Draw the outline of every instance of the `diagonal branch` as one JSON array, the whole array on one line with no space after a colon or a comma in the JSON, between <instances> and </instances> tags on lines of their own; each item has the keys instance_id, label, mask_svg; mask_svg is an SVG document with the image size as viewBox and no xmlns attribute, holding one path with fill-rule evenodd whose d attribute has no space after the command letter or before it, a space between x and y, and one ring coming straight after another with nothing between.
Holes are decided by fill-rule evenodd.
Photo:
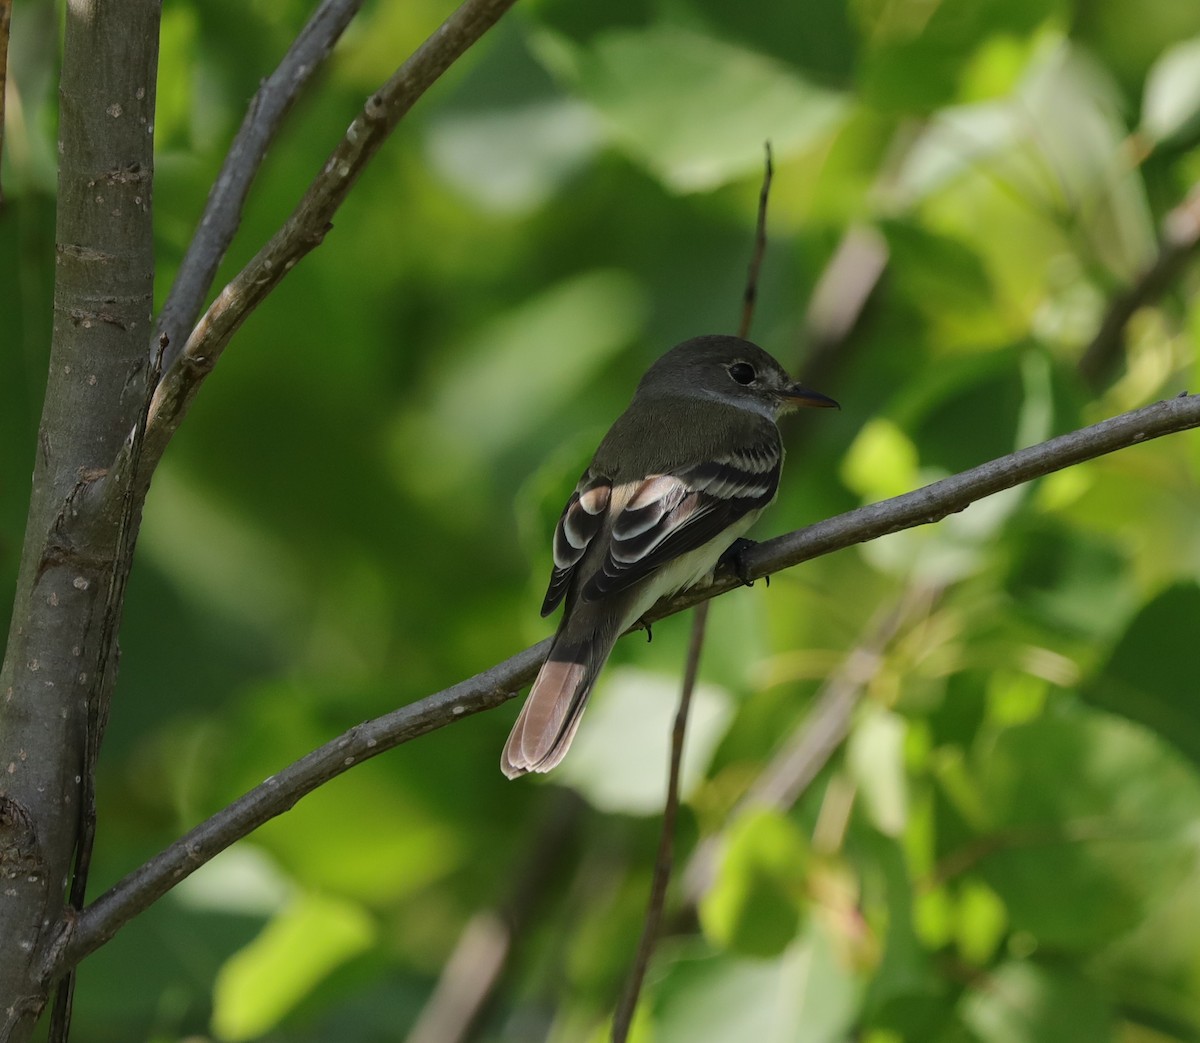
<instances>
[{"instance_id":1,"label":"diagonal branch","mask_svg":"<svg viewBox=\"0 0 1200 1043\"><path fill-rule=\"evenodd\" d=\"M264 80L255 95L210 192L199 226L191 241L161 313L152 342L157 345L164 334L168 341L163 366L168 367L178 356L195 321L219 265L241 221L245 201L267 151L297 97L319 69L359 9L364 0L324 0L287 51L279 66Z\"/></svg>"},{"instance_id":2,"label":"diagonal branch","mask_svg":"<svg viewBox=\"0 0 1200 1043\"><path fill-rule=\"evenodd\" d=\"M906 494L857 509L754 546L741 557L748 579L754 580L811 559L901 530L932 523L963 510L975 501L1073 465L1160 437L1200 426L1200 396L1184 393L1009 454ZM668 605L651 610L646 617L647 624L741 585L741 579L724 573L708 588L684 592Z\"/></svg>"},{"instance_id":3,"label":"diagonal branch","mask_svg":"<svg viewBox=\"0 0 1200 1043\"><path fill-rule=\"evenodd\" d=\"M375 153L426 90L514 4L516 0L465 0L366 102L287 221L220 293L190 333L181 353L167 369L154 400L142 458L140 481L143 489L203 382L238 328L299 260L320 244L331 227L331 219Z\"/></svg>"},{"instance_id":4,"label":"diagonal branch","mask_svg":"<svg viewBox=\"0 0 1200 1043\"><path fill-rule=\"evenodd\" d=\"M65 924L42 962L45 978L54 979L107 941L117 930L211 858L270 819L289 809L304 795L363 760L468 716L500 705L532 679L549 648L549 638L478 675L434 695L357 726L283 769L201 824L125 878L85 909L72 926ZM750 578L759 578L810 559L907 528L935 522L970 505L974 501L1078 463L1169 434L1200 427L1200 395L1183 394L1110 419L1008 455L898 497L867 506L757 545L743 556ZM652 614L659 619L741 585L741 580L724 574L708 588L684 593Z\"/></svg>"}]
</instances>

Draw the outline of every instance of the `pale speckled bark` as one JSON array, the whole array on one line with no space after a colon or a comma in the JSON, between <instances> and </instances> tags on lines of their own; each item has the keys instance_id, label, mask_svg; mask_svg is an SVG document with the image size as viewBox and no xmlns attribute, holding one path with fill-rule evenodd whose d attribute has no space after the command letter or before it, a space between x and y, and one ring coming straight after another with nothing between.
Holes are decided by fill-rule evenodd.
<instances>
[{"instance_id":1,"label":"pale speckled bark","mask_svg":"<svg viewBox=\"0 0 1200 1043\"><path fill-rule=\"evenodd\" d=\"M5 661L0 670L0 1043L29 1039L52 982L77 961L66 957L77 921L64 902L74 853L80 846L80 803L86 803L89 750L94 755L116 669L116 635L141 507L154 467L202 379L233 332L297 259L316 246L357 174L424 91L516 1L466 0L366 104L361 142L343 142L282 231L259 253L268 272L278 255L280 266L248 294L237 279L186 340L196 351L167 368L165 399L176 406L146 429L147 413L164 348L177 352L225 246L236 228L246 190L285 111L358 7L358 0L325 0L255 101L212 198L162 329L175 344L163 343L150 324L152 273L150 207L153 113L160 0L69 0L61 98L59 216L54 338L31 505Z\"/></svg>"},{"instance_id":2,"label":"pale speckled bark","mask_svg":"<svg viewBox=\"0 0 1200 1043\"><path fill-rule=\"evenodd\" d=\"M150 197L159 0L73 0L67 6L61 105L55 309L51 362L34 469L31 503L5 661L0 672L0 1040L27 1040L46 999L46 986L38 972L40 952L61 916L79 828L89 700L101 696L115 673L114 619L107 592L126 564L116 562L122 497L112 495L107 471L133 428L145 402L153 268Z\"/></svg>"}]
</instances>

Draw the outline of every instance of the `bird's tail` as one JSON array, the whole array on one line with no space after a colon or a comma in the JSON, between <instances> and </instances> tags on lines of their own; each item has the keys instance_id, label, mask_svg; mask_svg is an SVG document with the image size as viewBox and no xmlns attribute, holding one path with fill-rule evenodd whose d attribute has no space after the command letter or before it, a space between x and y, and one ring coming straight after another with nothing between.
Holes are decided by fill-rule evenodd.
<instances>
[{"instance_id":1,"label":"bird's tail","mask_svg":"<svg viewBox=\"0 0 1200 1043\"><path fill-rule=\"evenodd\" d=\"M503 750L500 768L510 779L529 772L547 772L561 762L570 747L597 675L610 653L620 630L610 635L593 633L583 640L568 640L560 631L534 683Z\"/></svg>"}]
</instances>

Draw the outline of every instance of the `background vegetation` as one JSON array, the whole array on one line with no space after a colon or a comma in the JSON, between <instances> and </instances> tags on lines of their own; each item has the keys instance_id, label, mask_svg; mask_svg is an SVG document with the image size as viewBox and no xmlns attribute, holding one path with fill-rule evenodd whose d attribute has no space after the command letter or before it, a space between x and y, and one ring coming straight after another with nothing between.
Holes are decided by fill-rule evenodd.
<instances>
[{"instance_id":1,"label":"background vegetation","mask_svg":"<svg viewBox=\"0 0 1200 1043\"><path fill-rule=\"evenodd\" d=\"M737 326L764 140L773 141L777 166L755 338L844 408L795 420L783 493L759 532L788 530L1197 384L1198 282L1185 270L1133 316L1119 354L1082 361L1108 307L1148 269L1200 173L1200 8L1170 0L741 3L543 0L520 5L422 101L355 188L325 242L245 325L172 446L150 493L123 629L121 673L100 766L94 894L265 776L349 726L479 671L549 632L538 615L553 520L590 451L650 360L679 339ZM714 603L691 739L672 935L658 951L637 1029L640 1041L1147 1042L1200 1039L1200 736L1195 645L1200 619L1200 441L1190 433L1135 448L985 501L943 523L821 559ZM477 942L495 910L521 924L477 1040L600 1040L636 943L653 857L667 743L687 628L678 618L619 646L568 763L546 781L504 781L497 759L516 707L474 717L348 772L187 880L80 968L75 1041L404 1039L469 924ZM50 338L59 13L51 2L15 2L0 237L0 586L14 583ZM163 10L155 199L160 296L167 288L246 103L310 13L308 3L175 0ZM283 219L367 95L450 9L445 3L368 4L273 149L219 282L236 272ZM734 811L804 724L830 675L849 686L850 737L794 803Z\"/></svg>"}]
</instances>

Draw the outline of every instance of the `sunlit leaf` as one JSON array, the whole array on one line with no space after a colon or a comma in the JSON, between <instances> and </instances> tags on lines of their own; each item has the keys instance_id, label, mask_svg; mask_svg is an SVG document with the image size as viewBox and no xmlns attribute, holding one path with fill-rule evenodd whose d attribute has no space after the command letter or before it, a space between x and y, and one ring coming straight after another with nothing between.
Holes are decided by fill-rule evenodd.
<instances>
[{"instance_id":1,"label":"sunlit leaf","mask_svg":"<svg viewBox=\"0 0 1200 1043\"><path fill-rule=\"evenodd\" d=\"M577 171L597 147L599 137L593 112L576 101L552 100L493 111L450 115L431 127L428 144L432 164L484 209L504 213L523 213L541 205L573 173Z\"/></svg>"},{"instance_id":2,"label":"sunlit leaf","mask_svg":"<svg viewBox=\"0 0 1200 1043\"><path fill-rule=\"evenodd\" d=\"M883 499L910 491L917 486L919 461L916 447L898 426L884 418L876 418L869 421L859 432L842 462L841 475L846 484L866 501Z\"/></svg>"},{"instance_id":3,"label":"sunlit leaf","mask_svg":"<svg viewBox=\"0 0 1200 1043\"><path fill-rule=\"evenodd\" d=\"M1108 661L1084 688L1085 697L1098 705L1146 725L1196 763L1200 765L1200 724L1196 711L1200 689L1195 672L1195 640L1200 611L1200 588L1191 583L1168 588L1142 607L1119 640Z\"/></svg>"},{"instance_id":4,"label":"sunlit leaf","mask_svg":"<svg viewBox=\"0 0 1200 1043\"><path fill-rule=\"evenodd\" d=\"M1096 1043L1113 1038L1113 1015L1098 987L1081 976L1064 970L1015 960L987 973L982 981L967 993L962 1006L964 1019L983 1043Z\"/></svg>"},{"instance_id":5,"label":"sunlit leaf","mask_svg":"<svg viewBox=\"0 0 1200 1043\"><path fill-rule=\"evenodd\" d=\"M660 989L657 1043L727 1043L732 1040L753 1040L759 1043L840 1043L852 1022L859 992L858 984L839 964L831 946L818 924L814 924L781 955L769 961L722 956L676 962Z\"/></svg>"},{"instance_id":6,"label":"sunlit leaf","mask_svg":"<svg viewBox=\"0 0 1200 1043\"><path fill-rule=\"evenodd\" d=\"M678 705L680 682L673 677L652 675L636 668L611 668L602 674L583 722L559 774L560 780L574 786L593 804L605 810L630 814L651 814L661 809L665 792L672 726ZM681 785L685 798L703 776L707 763L730 718L729 694L716 686L700 683L694 690L687 728Z\"/></svg>"},{"instance_id":7,"label":"sunlit leaf","mask_svg":"<svg viewBox=\"0 0 1200 1043\"><path fill-rule=\"evenodd\" d=\"M806 906L805 885L809 856L804 838L790 821L775 812L764 810L747 813L735 822L722 842L723 851L716 881L702 902L700 912L706 934L723 947L749 955L764 957L779 955L792 942L800 927Z\"/></svg>"},{"instance_id":8,"label":"sunlit leaf","mask_svg":"<svg viewBox=\"0 0 1200 1043\"><path fill-rule=\"evenodd\" d=\"M1006 905L1013 928L1026 931L1041 944L1075 950L1097 945L1136 925L1197 859L1197 841L1190 826L1200 815L1200 781L1187 765L1151 734L1123 720L1094 712L1081 712L1069 717L1047 717L1005 730L978 750L978 768L991 826L978 841L979 865L988 883Z\"/></svg>"},{"instance_id":9,"label":"sunlit leaf","mask_svg":"<svg viewBox=\"0 0 1200 1043\"><path fill-rule=\"evenodd\" d=\"M214 989L213 1030L220 1039L234 1041L253 1039L277 1025L315 985L341 964L367 948L376 932L372 920L357 904L316 894L302 896L270 922L256 940L229 959L218 976Z\"/></svg>"},{"instance_id":10,"label":"sunlit leaf","mask_svg":"<svg viewBox=\"0 0 1200 1043\"><path fill-rule=\"evenodd\" d=\"M858 783L867 811L877 828L886 835L897 836L905 829L908 813L908 791L904 760L904 747L907 725L900 715L881 710L867 713L851 736L847 750L847 765Z\"/></svg>"},{"instance_id":11,"label":"sunlit leaf","mask_svg":"<svg viewBox=\"0 0 1200 1043\"><path fill-rule=\"evenodd\" d=\"M959 952L964 960L975 965L984 965L990 961L1003 938L1008 925L1006 911L1003 904L994 892L980 881L967 881L958 896L956 943Z\"/></svg>"},{"instance_id":12,"label":"sunlit leaf","mask_svg":"<svg viewBox=\"0 0 1200 1043\"><path fill-rule=\"evenodd\" d=\"M1165 51L1152 68L1148 77L1143 98L1142 130L1156 141L1166 139L1186 129L1200 117L1200 36L1174 45Z\"/></svg>"},{"instance_id":13,"label":"sunlit leaf","mask_svg":"<svg viewBox=\"0 0 1200 1043\"><path fill-rule=\"evenodd\" d=\"M846 107L842 96L806 83L797 73L762 55L692 31L666 26L637 31L615 31L601 35L578 62L579 89L600 113L616 141L678 192L708 191L728 181L761 169L764 142L769 141L782 158L832 130Z\"/></svg>"}]
</instances>

